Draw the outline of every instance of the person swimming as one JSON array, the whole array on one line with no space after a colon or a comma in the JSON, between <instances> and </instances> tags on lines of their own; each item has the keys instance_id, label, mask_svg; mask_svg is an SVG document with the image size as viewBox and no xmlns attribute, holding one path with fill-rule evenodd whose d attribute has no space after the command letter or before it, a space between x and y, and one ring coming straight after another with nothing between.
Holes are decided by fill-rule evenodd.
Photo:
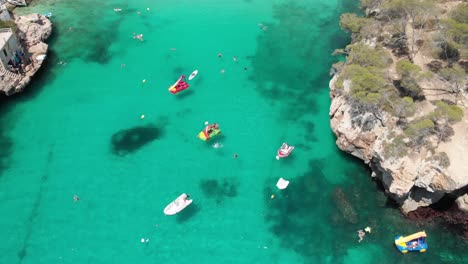
<instances>
[{"instance_id":1,"label":"person swimming","mask_svg":"<svg viewBox=\"0 0 468 264\"><path fill-rule=\"evenodd\" d=\"M218 142L217 142L213 144L213 148L218 149L218 148L222 148L224 146Z\"/></svg>"},{"instance_id":2,"label":"person swimming","mask_svg":"<svg viewBox=\"0 0 468 264\"><path fill-rule=\"evenodd\" d=\"M359 239L358 242L360 243L364 238L366 234L365 233L363 230L359 230L358 232L357 230Z\"/></svg>"}]
</instances>

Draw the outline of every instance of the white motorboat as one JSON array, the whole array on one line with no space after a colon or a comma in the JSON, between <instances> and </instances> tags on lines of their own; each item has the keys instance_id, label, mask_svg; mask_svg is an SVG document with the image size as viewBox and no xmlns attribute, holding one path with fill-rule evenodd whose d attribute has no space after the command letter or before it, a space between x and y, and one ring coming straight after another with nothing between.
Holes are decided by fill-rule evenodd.
<instances>
[{"instance_id":1,"label":"white motorboat","mask_svg":"<svg viewBox=\"0 0 468 264\"><path fill-rule=\"evenodd\" d=\"M286 189L289 184L289 181L286 180L281 177L278 181L276 185L278 189Z\"/></svg>"},{"instance_id":2,"label":"white motorboat","mask_svg":"<svg viewBox=\"0 0 468 264\"><path fill-rule=\"evenodd\" d=\"M164 214L168 215L172 215L176 214L184 209L189 205L191 204L193 200L188 200L189 196L187 194L183 193L176 199L168 205L166 207L164 210Z\"/></svg>"}]
</instances>

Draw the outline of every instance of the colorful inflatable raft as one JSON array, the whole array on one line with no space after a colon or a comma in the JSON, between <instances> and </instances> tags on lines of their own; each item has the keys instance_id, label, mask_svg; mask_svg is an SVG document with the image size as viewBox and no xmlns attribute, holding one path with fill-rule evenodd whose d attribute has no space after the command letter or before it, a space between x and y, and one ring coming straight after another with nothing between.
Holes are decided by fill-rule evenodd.
<instances>
[{"instance_id":1,"label":"colorful inflatable raft","mask_svg":"<svg viewBox=\"0 0 468 264\"><path fill-rule=\"evenodd\" d=\"M221 131L218 124L214 123L215 124L210 124L205 127L198 135L199 138L204 141L207 141L213 137L218 135L222 132Z\"/></svg>"},{"instance_id":2,"label":"colorful inflatable raft","mask_svg":"<svg viewBox=\"0 0 468 264\"><path fill-rule=\"evenodd\" d=\"M427 250L428 246L426 242L426 237L427 237L426 233L423 231L405 237L401 236L397 236L395 239L395 244L399 251L403 253L407 253L409 251L415 251L424 252Z\"/></svg>"},{"instance_id":3,"label":"colorful inflatable raft","mask_svg":"<svg viewBox=\"0 0 468 264\"><path fill-rule=\"evenodd\" d=\"M185 81L184 82L185 77L183 74L172 86L170 86L168 90L173 94L176 94L190 87L189 86Z\"/></svg>"}]
</instances>

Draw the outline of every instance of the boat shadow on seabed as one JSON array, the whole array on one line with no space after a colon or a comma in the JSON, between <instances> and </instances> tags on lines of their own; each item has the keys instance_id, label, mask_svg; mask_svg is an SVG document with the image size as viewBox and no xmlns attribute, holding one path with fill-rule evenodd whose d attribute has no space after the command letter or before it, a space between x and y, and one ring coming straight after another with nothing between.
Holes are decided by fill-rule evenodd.
<instances>
[{"instance_id":1,"label":"boat shadow on seabed","mask_svg":"<svg viewBox=\"0 0 468 264\"><path fill-rule=\"evenodd\" d=\"M181 93L176 95L176 97L178 100L183 99L188 96L191 96L194 92L194 90L187 89L186 91L181 92Z\"/></svg>"},{"instance_id":2,"label":"boat shadow on seabed","mask_svg":"<svg viewBox=\"0 0 468 264\"><path fill-rule=\"evenodd\" d=\"M198 213L200 211L200 207L195 204L193 204L189 206L176 215L176 220L178 223L182 223L188 220Z\"/></svg>"}]
</instances>

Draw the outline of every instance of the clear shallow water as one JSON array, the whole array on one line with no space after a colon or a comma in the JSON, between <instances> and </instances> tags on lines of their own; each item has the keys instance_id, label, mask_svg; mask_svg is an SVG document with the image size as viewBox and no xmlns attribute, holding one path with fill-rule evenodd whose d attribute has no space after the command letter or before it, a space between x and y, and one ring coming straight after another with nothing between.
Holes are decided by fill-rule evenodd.
<instances>
[{"instance_id":1,"label":"clear shallow water","mask_svg":"<svg viewBox=\"0 0 468 264\"><path fill-rule=\"evenodd\" d=\"M40 1L18 12L53 12L54 31L47 67L25 93L8 102L2 102L0 173L0 227L2 263L377 263L461 263L467 261L466 244L460 243L446 228L434 223L417 223L404 220L375 187L363 165L338 151L329 127L328 70L336 58L329 56L335 48L343 47L349 40L338 28L338 15L356 8L354 1L216 1L212 0L182 1L79 1ZM394 235L415 232L424 228L429 234L430 249L427 253L402 255L393 246ZM182 192L191 193L195 202L175 218L163 216L162 209ZM206 120L220 123L224 135L206 144L195 137ZM195 69L201 71L183 94L174 96L166 90L182 73L188 75ZM276 150L286 140L297 147L290 158L279 161L274 160ZM115 142L116 135L129 132L139 135L142 145L133 141ZM374 230L362 243L357 243L356 231L368 225ZM291 181L289 188L280 192L274 185L280 176ZM144 34L144 43L132 38L132 32ZM220 142L224 147L216 150L210 145ZM150 238L150 243L140 244L140 238ZM124 9L119 14L112 11L116 6ZM73 203L73 194L80 196L80 201ZM355 210L346 210L348 204Z\"/></svg>"}]
</instances>

